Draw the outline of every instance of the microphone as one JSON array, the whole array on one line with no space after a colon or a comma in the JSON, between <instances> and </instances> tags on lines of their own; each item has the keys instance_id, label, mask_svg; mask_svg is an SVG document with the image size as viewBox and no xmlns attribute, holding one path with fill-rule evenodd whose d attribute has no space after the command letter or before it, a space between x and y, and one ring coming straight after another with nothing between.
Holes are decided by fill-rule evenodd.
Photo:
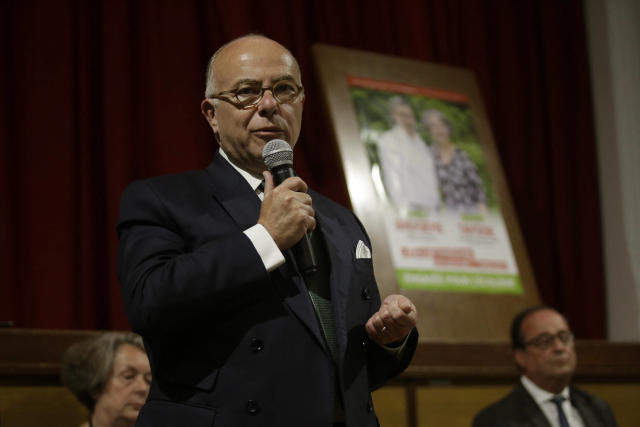
<instances>
[{"instance_id":1,"label":"microphone","mask_svg":"<svg viewBox=\"0 0 640 427\"><path fill-rule=\"evenodd\" d=\"M289 177L296 176L293 167L293 152L291 147L286 141L279 139L273 139L264 146L262 154L265 166L271 171L276 186L280 184ZM311 242L311 232L306 232L300 241L293 246L292 250L299 269L303 275L314 275L318 270L318 266Z\"/></svg>"}]
</instances>

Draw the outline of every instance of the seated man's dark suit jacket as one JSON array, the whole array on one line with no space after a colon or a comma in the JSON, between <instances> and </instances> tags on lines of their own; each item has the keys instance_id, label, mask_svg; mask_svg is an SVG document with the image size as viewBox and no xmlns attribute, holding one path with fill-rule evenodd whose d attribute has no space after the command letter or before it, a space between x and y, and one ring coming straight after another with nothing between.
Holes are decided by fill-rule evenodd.
<instances>
[{"instance_id":1,"label":"seated man's dark suit jacket","mask_svg":"<svg viewBox=\"0 0 640 427\"><path fill-rule=\"evenodd\" d=\"M482 410L475 418L473 422L473 427L552 427L538 405L520 382L509 394L499 401ZM617 426L612 410L605 401L574 387L570 387L571 404L578 410L586 427L613 427Z\"/></svg>"},{"instance_id":2,"label":"seated man's dark suit jacket","mask_svg":"<svg viewBox=\"0 0 640 427\"><path fill-rule=\"evenodd\" d=\"M326 427L332 424L336 389L342 394L347 426L377 426L370 393L409 364L417 343L417 331L411 332L401 361L368 339L363 325L379 308L380 298L370 259L356 259L356 246L361 240L370 248L370 242L362 226L350 211L310 190L317 220L323 234L331 264L330 289L335 320L337 355L335 362L326 346L309 294L289 252L285 253L286 263L268 274L255 248L242 231L256 224L261 202L247 182L217 152L208 169L158 177L132 183L124 192L121 203L119 225L119 273L125 310L134 331L142 335L151 363L153 379L149 396L138 420L140 426L223 426Z\"/></svg>"}]
</instances>

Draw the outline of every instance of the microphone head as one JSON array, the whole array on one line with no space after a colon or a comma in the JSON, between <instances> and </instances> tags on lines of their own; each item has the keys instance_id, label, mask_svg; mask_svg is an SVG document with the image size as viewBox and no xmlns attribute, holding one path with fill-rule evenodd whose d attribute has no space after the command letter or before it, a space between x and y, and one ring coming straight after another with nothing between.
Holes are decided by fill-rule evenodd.
<instances>
[{"instance_id":1,"label":"microphone head","mask_svg":"<svg viewBox=\"0 0 640 427\"><path fill-rule=\"evenodd\" d=\"M266 167L270 170L281 165L293 165L293 152L291 146L286 141L279 139L273 139L265 145L262 152L262 156Z\"/></svg>"}]
</instances>

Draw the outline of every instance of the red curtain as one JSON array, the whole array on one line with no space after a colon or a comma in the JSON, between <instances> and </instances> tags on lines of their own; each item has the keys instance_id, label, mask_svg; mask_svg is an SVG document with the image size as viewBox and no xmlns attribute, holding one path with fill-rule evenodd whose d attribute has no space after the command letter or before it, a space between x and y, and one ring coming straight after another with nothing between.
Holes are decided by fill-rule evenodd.
<instances>
[{"instance_id":1,"label":"red curtain","mask_svg":"<svg viewBox=\"0 0 640 427\"><path fill-rule=\"evenodd\" d=\"M212 135L199 111L207 59L220 44L248 32L260 32L288 46L300 62L307 95L300 143L296 151L296 169L310 185L347 206L348 199L312 68L310 45L319 42L469 68L477 75L543 301L565 312L580 338L602 338L605 332L603 269L596 159L582 1L574 0L551 2L533 0L299 1L294 0L168 1L61 1L0 1L0 79L1 197L0 221L1 245L0 320L13 320L19 327L127 329L128 325L122 311L116 264L117 240L115 232L120 194L130 180L206 166L216 148Z\"/></svg>"}]
</instances>

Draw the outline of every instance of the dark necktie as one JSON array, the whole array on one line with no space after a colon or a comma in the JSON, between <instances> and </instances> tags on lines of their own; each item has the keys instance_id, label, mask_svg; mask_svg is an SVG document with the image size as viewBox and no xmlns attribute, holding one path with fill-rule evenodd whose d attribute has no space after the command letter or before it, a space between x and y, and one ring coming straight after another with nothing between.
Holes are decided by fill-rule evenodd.
<instances>
[{"instance_id":1,"label":"dark necktie","mask_svg":"<svg viewBox=\"0 0 640 427\"><path fill-rule=\"evenodd\" d=\"M326 248L321 240L322 237L318 229L311 233L311 241L314 252L318 259L319 269L316 274L303 276L326 341L329 349L335 361L336 359L336 343L334 317L331 300L329 285L330 262L326 252Z\"/></svg>"},{"instance_id":2,"label":"dark necktie","mask_svg":"<svg viewBox=\"0 0 640 427\"><path fill-rule=\"evenodd\" d=\"M335 327L335 319L332 306L329 282L331 267L326 245L324 238L319 227L311 233L311 242L318 261L318 271L312 275L303 275L307 288L324 336L327 345L334 361L337 362L337 349ZM339 386L339 381L336 377L333 401L334 399L334 425L345 425L339 423L345 419L341 393Z\"/></svg>"},{"instance_id":3,"label":"dark necktie","mask_svg":"<svg viewBox=\"0 0 640 427\"><path fill-rule=\"evenodd\" d=\"M256 189L256 193L259 197L264 191L265 181L263 180L262 180ZM260 198L263 199L263 198L264 197Z\"/></svg>"},{"instance_id":4,"label":"dark necktie","mask_svg":"<svg viewBox=\"0 0 640 427\"><path fill-rule=\"evenodd\" d=\"M565 414L562 408L562 404L565 399L562 395L557 395L550 399L556 406L558 414L559 423L560 427L569 427L569 423L568 422Z\"/></svg>"}]
</instances>

